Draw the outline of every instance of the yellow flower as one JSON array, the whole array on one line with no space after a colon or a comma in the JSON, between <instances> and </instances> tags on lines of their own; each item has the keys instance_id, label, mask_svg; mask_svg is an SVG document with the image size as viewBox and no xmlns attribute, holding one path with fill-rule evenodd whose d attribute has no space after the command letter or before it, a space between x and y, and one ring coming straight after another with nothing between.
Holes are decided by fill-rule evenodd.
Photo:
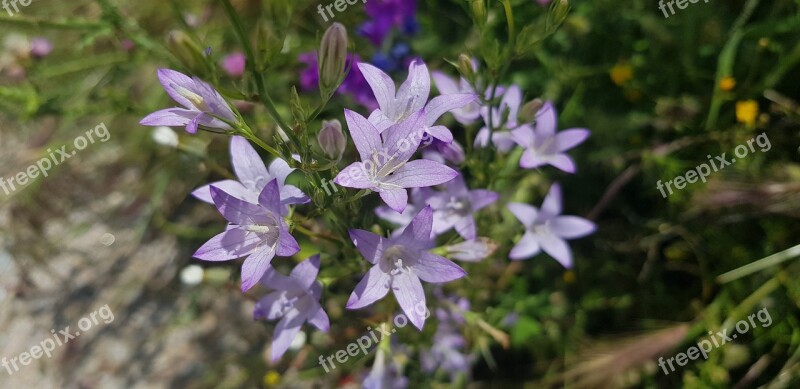
<instances>
[{"instance_id":1,"label":"yellow flower","mask_svg":"<svg viewBox=\"0 0 800 389\"><path fill-rule=\"evenodd\" d=\"M264 377L264 382L267 387L272 387L277 385L280 381L281 377L279 373L275 371L269 371Z\"/></svg>"},{"instance_id":2,"label":"yellow flower","mask_svg":"<svg viewBox=\"0 0 800 389\"><path fill-rule=\"evenodd\" d=\"M719 83L719 86L720 90L727 92L731 91L735 88L736 84L736 82L735 78L729 76L722 78Z\"/></svg>"},{"instance_id":3,"label":"yellow flower","mask_svg":"<svg viewBox=\"0 0 800 389\"><path fill-rule=\"evenodd\" d=\"M736 104L736 118L738 122L743 123L749 126L753 126L755 124L759 114L759 107L757 102L753 100L747 100L745 101L738 101Z\"/></svg>"},{"instance_id":4,"label":"yellow flower","mask_svg":"<svg viewBox=\"0 0 800 389\"><path fill-rule=\"evenodd\" d=\"M633 68L629 64L625 63L618 63L611 68L609 73L612 80L616 85L622 85L633 78Z\"/></svg>"}]
</instances>

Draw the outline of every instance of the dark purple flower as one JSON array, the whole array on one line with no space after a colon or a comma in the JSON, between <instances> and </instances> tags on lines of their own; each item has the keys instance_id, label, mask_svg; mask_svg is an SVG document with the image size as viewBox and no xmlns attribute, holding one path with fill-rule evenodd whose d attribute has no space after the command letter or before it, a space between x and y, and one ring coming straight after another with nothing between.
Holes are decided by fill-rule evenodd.
<instances>
[{"instance_id":1,"label":"dark purple flower","mask_svg":"<svg viewBox=\"0 0 800 389\"><path fill-rule=\"evenodd\" d=\"M458 174L455 170L437 162L424 159L409 161L416 151L422 135L424 111L420 111L405 121L392 127L383 138L375 127L364 117L350 110L345 110L345 116L352 139L361 157L361 162L355 162L340 172L334 180L335 183L345 187L360 189L370 189L378 193L388 206L398 212L403 212L408 202L407 188L422 188L441 184L451 180Z\"/></svg>"},{"instance_id":2,"label":"dark purple flower","mask_svg":"<svg viewBox=\"0 0 800 389\"><path fill-rule=\"evenodd\" d=\"M526 231L522 238L510 252L509 257L513 260L519 260L531 258L538 254L543 250L567 268L571 267L573 262L571 251L565 240L583 237L593 233L596 228L592 222L576 216L561 216L562 208L562 198L560 186L556 183L552 185L540 209L527 204L515 203L510 203L506 206L525 227Z\"/></svg>"},{"instance_id":3,"label":"dark purple flower","mask_svg":"<svg viewBox=\"0 0 800 389\"><path fill-rule=\"evenodd\" d=\"M425 294L420 280L432 283L446 283L463 277L467 274L463 269L446 258L433 254L428 251L432 246L431 234L433 221L433 210L427 206L414 219L406 230L399 237L385 238L365 230L350 230L351 238L361 254L373 266L356 287L347 303L347 309L356 309L365 307L386 296L391 288L401 308L412 323L421 330L424 324L426 316L420 313L420 307L425 307Z\"/></svg>"},{"instance_id":4,"label":"dark purple flower","mask_svg":"<svg viewBox=\"0 0 800 389\"><path fill-rule=\"evenodd\" d=\"M193 134L197 132L198 127L227 131L233 130L227 122L233 123L238 121L236 116L230 106L216 90L209 84L197 78L191 78L177 71L166 69L158 69L158 77L165 90L171 98L186 108L173 108L162 110L152 113L140 121L140 124L148 126L186 126L186 131Z\"/></svg>"},{"instance_id":5,"label":"dark purple flower","mask_svg":"<svg viewBox=\"0 0 800 389\"><path fill-rule=\"evenodd\" d=\"M278 179L274 179L265 186L258 199L258 206L238 199L215 187L210 188L211 196L218 210L230 224L225 231L212 238L194 253L193 257L207 261L228 261L246 256L241 272L243 293L253 287L262 277L270 266L271 261L276 255L285 257L295 255L300 249L298 243L289 232L288 227L281 214L281 205Z\"/></svg>"},{"instance_id":6,"label":"dark purple flower","mask_svg":"<svg viewBox=\"0 0 800 389\"><path fill-rule=\"evenodd\" d=\"M344 81L336 91L341 95L346 95L350 96L359 104L370 110L377 108L377 103L371 89L357 65L361 62L357 55L349 55L346 66L350 70ZM304 91L310 91L317 90L319 86L319 75L317 57L316 52L302 53L298 56L299 61L307 65L300 74L300 89Z\"/></svg>"},{"instance_id":7,"label":"dark purple flower","mask_svg":"<svg viewBox=\"0 0 800 389\"><path fill-rule=\"evenodd\" d=\"M568 173L575 173L576 169L574 162L565 152L584 142L588 137L590 133L587 129L569 129L556 133L557 125L557 112L551 103L547 102L538 112L534 129L529 125L523 125L511 131L514 142L526 149L520 161L520 166L527 169L533 169L548 164Z\"/></svg>"},{"instance_id":8,"label":"dark purple flower","mask_svg":"<svg viewBox=\"0 0 800 389\"><path fill-rule=\"evenodd\" d=\"M367 14L371 19L366 22L359 28L358 32L367 38L377 47L381 46L389 32L394 28L401 28L404 33L411 34L415 33L418 29L415 18L417 6L416 0L371 0L365 4L365 9Z\"/></svg>"},{"instance_id":9,"label":"dark purple flower","mask_svg":"<svg viewBox=\"0 0 800 389\"><path fill-rule=\"evenodd\" d=\"M281 319L275 329L271 348L272 360L275 361L283 355L299 332L303 323L308 322L324 332L328 332L330 324L329 319L319 302L322 290L322 286L316 279L321 261L319 255L314 255L296 266L288 277L270 267L261 280L261 284L266 287L275 290L259 300L254 309L254 319L274 320Z\"/></svg>"}]
</instances>

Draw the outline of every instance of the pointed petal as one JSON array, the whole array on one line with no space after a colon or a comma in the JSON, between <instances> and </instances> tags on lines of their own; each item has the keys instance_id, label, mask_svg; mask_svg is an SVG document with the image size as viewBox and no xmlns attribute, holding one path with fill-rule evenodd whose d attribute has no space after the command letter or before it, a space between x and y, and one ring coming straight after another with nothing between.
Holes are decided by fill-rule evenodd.
<instances>
[{"instance_id":1,"label":"pointed petal","mask_svg":"<svg viewBox=\"0 0 800 389\"><path fill-rule=\"evenodd\" d=\"M196 134L198 129L198 128L201 118L206 114L200 113L191 120L190 120L185 129L188 133L192 134Z\"/></svg>"},{"instance_id":2,"label":"pointed petal","mask_svg":"<svg viewBox=\"0 0 800 389\"><path fill-rule=\"evenodd\" d=\"M363 162L355 162L344 169L338 174L334 180L334 183L344 187L359 189L371 189L375 188L375 184L367 176L367 170Z\"/></svg>"},{"instance_id":3,"label":"pointed petal","mask_svg":"<svg viewBox=\"0 0 800 389\"><path fill-rule=\"evenodd\" d=\"M281 215L281 205L279 185L277 179L274 179L268 183L261 192L258 200L260 205L276 215Z\"/></svg>"},{"instance_id":4,"label":"pointed petal","mask_svg":"<svg viewBox=\"0 0 800 389\"><path fill-rule=\"evenodd\" d=\"M316 278L319 271L320 261L320 255L316 254L297 265L291 272L290 277L296 280L303 288L308 289L316 282Z\"/></svg>"},{"instance_id":5,"label":"pointed petal","mask_svg":"<svg viewBox=\"0 0 800 389\"><path fill-rule=\"evenodd\" d=\"M521 203L510 203L506 206L516 218L525 226L529 226L537 219L539 211L534 207L530 205Z\"/></svg>"},{"instance_id":6,"label":"pointed petal","mask_svg":"<svg viewBox=\"0 0 800 389\"><path fill-rule=\"evenodd\" d=\"M199 187L192 192L192 196L206 203L215 204L211 196L211 192L210 188L214 186L226 193L241 200L245 200L247 196L248 191L242 184L237 181L229 180L223 180Z\"/></svg>"},{"instance_id":7,"label":"pointed petal","mask_svg":"<svg viewBox=\"0 0 800 389\"><path fill-rule=\"evenodd\" d=\"M395 88L394 81L385 73L376 67L366 63L359 62L358 65L359 69L370 86L382 111L386 112L393 103L395 98Z\"/></svg>"},{"instance_id":8,"label":"pointed petal","mask_svg":"<svg viewBox=\"0 0 800 389\"><path fill-rule=\"evenodd\" d=\"M426 132L431 136L436 139L442 142L447 143L452 143L454 139L451 131L447 127L443 126L431 126L433 127L428 127Z\"/></svg>"},{"instance_id":9,"label":"pointed petal","mask_svg":"<svg viewBox=\"0 0 800 389\"><path fill-rule=\"evenodd\" d=\"M443 95L456 94L460 92L460 88L456 80L448 76L444 73L440 71L432 71L431 73L433 81L440 94Z\"/></svg>"},{"instance_id":10,"label":"pointed petal","mask_svg":"<svg viewBox=\"0 0 800 389\"><path fill-rule=\"evenodd\" d=\"M596 228L595 224L585 219L574 216L561 216L552 220L549 226L551 231L556 235L564 239L574 239L586 236L592 234Z\"/></svg>"},{"instance_id":11,"label":"pointed petal","mask_svg":"<svg viewBox=\"0 0 800 389\"><path fill-rule=\"evenodd\" d=\"M562 193L560 185L558 183L554 183L551 187L542 204L541 209L541 213L540 217L548 218L554 217L561 214L562 210Z\"/></svg>"},{"instance_id":12,"label":"pointed petal","mask_svg":"<svg viewBox=\"0 0 800 389\"><path fill-rule=\"evenodd\" d=\"M299 313L295 308L281 320L276 327L273 337L270 353L271 353L273 362L279 359L288 349L301 328L302 323L305 321L305 317Z\"/></svg>"},{"instance_id":13,"label":"pointed petal","mask_svg":"<svg viewBox=\"0 0 800 389\"><path fill-rule=\"evenodd\" d=\"M319 329L320 331L327 332L329 331L330 325L329 317L320 304L315 302L309 315L308 320L309 323Z\"/></svg>"},{"instance_id":14,"label":"pointed petal","mask_svg":"<svg viewBox=\"0 0 800 389\"><path fill-rule=\"evenodd\" d=\"M513 260L521 260L530 258L540 253L541 247L533 233L526 231L521 239L512 249L508 257Z\"/></svg>"},{"instance_id":15,"label":"pointed petal","mask_svg":"<svg viewBox=\"0 0 800 389\"><path fill-rule=\"evenodd\" d=\"M270 293L260 299L255 305L253 315L254 320L276 320L283 314L284 292L282 291L276 291L271 293Z\"/></svg>"},{"instance_id":16,"label":"pointed petal","mask_svg":"<svg viewBox=\"0 0 800 389\"><path fill-rule=\"evenodd\" d=\"M390 276L382 271L378 265L374 265L367 273L358 284L353 292L352 292L346 305L346 309L358 309L367 306L384 297L388 293L389 289Z\"/></svg>"},{"instance_id":17,"label":"pointed petal","mask_svg":"<svg viewBox=\"0 0 800 389\"><path fill-rule=\"evenodd\" d=\"M557 127L557 113L552 103L548 101L543 106L538 112L536 116L536 133L540 136L548 137L555 135Z\"/></svg>"},{"instance_id":18,"label":"pointed petal","mask_svg":"<svg viewBox=\"0 0 800 389\"><path fill-rule=\"evenodd\" d=\"M379 131L364 117L353 111L345 110L345 117L351 137L358 151L362 161L366 161L373 157L373 152L378 151L383 149Z\"/></svg>"},{"instance_id":19,"label":"pointed petal","mask_svg":"<svg viewBox=\"0 0 800 389\"><path fill-rule=\"evenodd\" d=\"M590 131L583 129L571 129L569 130L562 131L556 134L556 147L559 152L563 152L568 150L584 142L590 135Z\"/></svg>"},{"instance_id":20,"label":"pointed petal","mask_svg":"<svg viewBox=\"0 0 800 389\"><path fill-rule=\"evenodd\" d=\"M245 225L254 224L254 221L258 221L263 220L265 214L264 210L257 205L243 201L232 196L218 188L212 186L210 189L213 201L219 212L230 222L234 224Z\"/></svg>"},{"instance_id":21,"label":"pointed petal","mask_svg":"<svg viewBox=\"0 0 800 389\"><path fill-rule=\"evenodd\" d=\"M384 190L380 192L380 196L387 206L396 211L402 213L407 205L408 199L408 195L406 189L394 189L392 190Z\"/></svg>"},{"instance_id":22,"label":"pointed petal","mask_svg":"<svg viewBox=\"0 0 800 389\"><path fill-rule=\"evenodd\" d=\"M297 281L287 276L282 274L273 267L271 265L260 281L260 282L264 287L278 291L294 291L299 289L303 289L297 282Z\"/></svg>"},{"instance_id":23,"label":"pointed petal","mask_svg":"<svg viewBox=\"0 0 800 389\"><path fill-rule=\"evenodd\" d=\"M388 155L393 157L393 163L398 164L407 161L417 150L420 143L424 136L424 111L420 111L411 115L406 119L388 129L384 134L384 146Z\"/></svg>"},{"instance_id":24,"label":"pointed petal","mask_svg":"<svg viewBox=\"0 0 800 389\"><path fill-rule=\"evenodd\" d=\"M398 90L395 100L395 104L390 111L385 113L390 117L395 117L394 113L400 113L404 112L408 114L420 111L424 108L429 98L431 77L427 65L422 61L416 58L409 66L408 77Z\"/></svg>"},{"instance_id":25,"label":"pointed petal","mask_svg":"<svg viewBox=\"0 0 800 389\"><path fill-rule=\"evenodd\" d=\"M498 246L496 243L487 238L479 238L475 240L466 241L446 247L449 259L450 258L457 260L472 262L478 262L486 258L494 253Z\"/></svg>"},{"instance_id":26,"label":"pointed petal","mask_svg":"<svg viewBox=\"0 0 800 389\"><path fill-rule=\"evenodd\" d=\"M424 325L427 308L425 295L419 278L414 274L408 272L404 272L392 277L392 289L399 304L402 309L411 323L421 331Z\"/></svg>"},{"instance_id":27,"label":"pointed petal","mask_svg":"<svg viewBox=\"0 0 800 389\"><path fill-rule=\"evenodd\" d=\"M514 142L520 146L524 148L529 148L533 147L536 135L533 129L529 125L525 124L511 131L511 135Z\"/></svg>"},{"instance_id":28,"label":"pointed petal","mask_svg":"<svg viewBox=\"0 0 800 389\"><path fill-rule=\"evenodd\" d=\"M151 113L140 121L140 125L153 126L165 126L182 127L187 125L193 118L197 116L199 112L180 108L170 108Z\"/></svg>"},{"instance_id":29,"label":"pointed petal","mask_svg":"<svg viewBox=\"0 0 800 389\"><path fill-rule=\"evenodd\" d=\"M435 161L421 159L408 162L390 176L384 181L405 188L419 188L439 185L447 182L458 176L458 172L453 169Z\"/></svg>"},{"instance_id":30,"label":"pointed petal","mask_svg":"<svg viewBox=\"0 0 800 389\"><path fill-rule=\"evenodd\" d=\"M419 259L413 266L414 273L423 281L431 283L443 283L453 281L464 277L467 273L462 268L446 258L423 251Z\"/></svg>"},{"instance_id":31,"label":"pointed petal","mask_svg":"<svg viewBox=\"0 0 800 389\"><path fill-rule=\"evenodd\" d=\"M225 261L237 259L251 254L262 240L257 234L248 232L241 228L236 227L227 230L213 237L197 250L193 255L195 258L206 261Z\"/></svg>"},{"instance_id":32,"label":"pointed petal","mask_svg":"<svg viewBox=\"0 0 800 389\"><path fill-rule=\"evenodd\" d=\"M433 223L433 212L431 206L426 206L416 215L409 225L404 231L402 235L403 238L414 242L426 242L431 240L431 234Z\"/></svg>"},{"instance_id":33,"label":"pointed petal","mask_svg":"<svg viewBox=\"0 0 800 389\"><path fill-rule=\"evenodd\" d=\"M257 152L244 137L235 136L230 139L230 151L233 168L240 181L247 187L255 188L259 181L264 182L269 176L263 161Z\"/></svg>"},{"instance_id":34,"label":"pointed petal","mask_svg":"<svg viewBox=\"0 0 800 389\"><path fill-rule=\"evenodd\" d=\"M470 202L472 206L473 211L477 211L486 207L492 204L498 200L500 196L498 193L489 190L477 189L469 192Z\"/></svg>"},{"instance_id":35,"label":"pointed petal","mask_svg":"<svg viewBox=\"0 0 800 389\"><path fill-rule=\"evenodd\" d=\"M547 234L537 238L543 250L548 254L554 258L566 268L572 268L572 254L570 248L564 240L552 234Z\"/></svg>"},{"instance_id":36,"label":"pointed petal","mask_svg":"<svg viewBox=\"0 0 800 389\"><path fill-rule=\"evenodd\" d=\"M280 158L276 158L269 166L268 173L270 177L278 179L279 185L284 185L286 179L295 169L291 168L287 162Z\"/></svg>"},{"instance_id":37,"label":"pointed petal","mask_svg":"<svg viewBox=\"0 0 800 389\"><path fill-rule=\"evenodd\" d=\"M264 274L270 266L271 261L275 255L275 249L270 247L265 247L252 254L245 260L241 270L242 282L241 288L242 292L246 292L259 282L264 275Z\"/></svg>"},{"instance_id":38,"label":"pointed petal","mask_svg":"<svg viewBox=\"0 0 800 389\"><path fill-rule=\"evenodd\" d=\"M379 133L383 133L387 129L396 124L390 119L380 110L374 110L368 118L369 122L372 123L379 132Z\"/></svg>"},{"instance_id":39,"label":"pointed petal","mask_svg":"<svg viewBox=\"0 0 800 389\"><path fill-rule=\"evenodd\" d=\"M426 114L426 125L431 126L443 115L448 112L464 107L475 101L477 98L477 94L457 93L438 96L432 99L425 108Z\"/></svg>"},{"instance_id":40,"label":"pointed petal","mask_svg":"<svg viewBox=\"0 0 800 389\"><path fill-rule=\"evenodd\" d=\"M286 185L281 188L280 196L281 200L281 204L285 205L302 204L308 204L311 200L302 190L292 185Z\"/></svg>"},{"instance_id":41,"label":"pointed petal","mask_svg":"<svg viewBox=\"0 0 800 389\"><path fill-rule=\"evenodd\" d=\"M524 151L522 156L520 160L520 167L527 169L533 169L538 168L548 163L541 158L535 153L533 149L529 148Z\"/></svg>"},{"instance_id":42,"label":"pointed petal","mask_svg":"<svg viewBox=\"0 0 800 389\"><path fill-rule=\"evenodd\" d=\"M476 148L484 148L488 147L489 141L489 135L490 137L489 131L487 127L482 127L476 135L473 146Z\"/></svg>"},{"instance_id":43,"label":"pointed petal","mask_svg":"<svg viewBox=\"0 0 800 389\"><path fill-rule=\"evenodd\" d=\"M556 155L547 159L547 163L567 173L574 174L576 171L576 166L574 162L570 157L565 154L556 154Z\"/></svg>"},{"instance_id":44,"label":"pointed petal","mask_svg":"<svg viewBox=\"0 0 800 389\"><path fill-rule=\"evenodd\" d=\"M300 251L300 247L298 243L295 238L291 235L285 222L282 219L280 222L280 232L278 241L276 245L276 255L284 257L289 257L294 255Z\"/></svg>"},{"instance_id":45,"label":"pointed petal","mask_svg":"<svg viewBox=\"0 0 800 389\"><path fill-rule=\"evenodd\" d=\"M504 153L509 151L514 148L515 142L510 131L495 131L492 135L492 141L499 151Z\"/></svg>"},{"instance_id":46,"label":"pointed petal","mask_svg":"<svg viewBox=\"0 0 800 389\"><path fill-rule=\"evenodd\" d=\"M383 254L386 242L382 237L368 231L354 229L349 230L350 237L354 244L365 259L372 264L376 264Z\"/></svg>"},{"instance_id":47,"label":"pointed petal","mask_svg":"<svg viewBox=\"0 0 800 389\"><path fill-rule=\"evenodd\" d=\"M179 72L169 69L157 69L157 77L167 93L172 99L185 107L190 108L195 106L185 97L178 92L176 87L184 88L195 93L195 83L191 78Z\"/></svg>"},{"instance_id":48,"label":"pointed petal","mask_svg":"<svg viewBox=\"0 0 800 389\"><path fill-rule=\"evenodd\" d=\"M460 236L467 240L472 240L476 238L477 234L477 228L475 224L475 218L471 215L467 215L462 217L456 222L454 227Z\"/></svg>"}]
</instances>

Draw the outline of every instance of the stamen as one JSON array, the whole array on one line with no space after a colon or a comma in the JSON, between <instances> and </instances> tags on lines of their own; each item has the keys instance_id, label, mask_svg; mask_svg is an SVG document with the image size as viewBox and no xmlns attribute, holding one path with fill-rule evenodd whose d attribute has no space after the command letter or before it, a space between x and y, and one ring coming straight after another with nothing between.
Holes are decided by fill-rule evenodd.
<instances>
[{"instance_id":1,"label":"stamen","mask_svg":"<svg viewBox=\"0 0 800 389\"><path fill-rule=\"evenodd\" d=\"M188 89L178 85L172 83L172 86L180 95L184 97L188 100L196 107L202 111L208 112L210 110L206 105L203 97L196 93Z\"/></svg>"}]
</instances>

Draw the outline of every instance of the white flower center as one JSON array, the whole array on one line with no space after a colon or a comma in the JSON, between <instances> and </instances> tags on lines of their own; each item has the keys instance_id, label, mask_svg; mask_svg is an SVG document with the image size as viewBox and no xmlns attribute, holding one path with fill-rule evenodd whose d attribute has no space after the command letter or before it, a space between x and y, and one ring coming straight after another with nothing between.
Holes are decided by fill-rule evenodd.
<instances>
[{"instance_id":1,"label":"white flower center","mask_svg":"<svg viewBox=\"0 0 800 389\"><path fill-rule=\"evenodd\" d=\"M173 85L174 89L182 96L191 102L195 107L204 112L208 112L210 110L205 103L204 98L198 94L188 89L178 85Z\"/></svg>"}]
</instances>

